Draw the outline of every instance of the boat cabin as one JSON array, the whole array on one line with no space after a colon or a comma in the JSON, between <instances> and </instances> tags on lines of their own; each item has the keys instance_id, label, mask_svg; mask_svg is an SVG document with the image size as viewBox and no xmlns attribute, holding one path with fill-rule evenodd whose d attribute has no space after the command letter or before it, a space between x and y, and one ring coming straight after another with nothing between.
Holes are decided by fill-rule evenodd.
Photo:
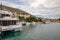
<instances>
[{"instance_id":1,"label":"boat cabin","mask_svg":"<svg viewBox=\"0 0 60 40\"><path fill-rule=\"evenodd\" d=\"M19 20L18 18L14 18L10 17L13 16L7 13L0 13L0 25L3 26L15 25L16 25Z\"/></svg>"}]
</instances>

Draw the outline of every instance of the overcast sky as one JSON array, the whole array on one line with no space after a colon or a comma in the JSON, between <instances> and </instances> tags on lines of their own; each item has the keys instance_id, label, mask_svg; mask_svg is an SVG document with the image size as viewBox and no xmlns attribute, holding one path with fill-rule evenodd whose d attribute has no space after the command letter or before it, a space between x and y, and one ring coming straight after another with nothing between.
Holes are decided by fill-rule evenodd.
<instances>
[{"instance_id":1,"label":"overcast sky","mask_svg":"<svg viewBox=\"0 0 60 40\"><path fill-rule=\"evenodd\" d=\"M55 16L60 15L60 0L0 0L0 4L2 1L2 4L8 6L21 9L26 11L34 15L55 15ZM58 15L56 15L56 14L57 14Z\"/></svg>"}]
</instances>

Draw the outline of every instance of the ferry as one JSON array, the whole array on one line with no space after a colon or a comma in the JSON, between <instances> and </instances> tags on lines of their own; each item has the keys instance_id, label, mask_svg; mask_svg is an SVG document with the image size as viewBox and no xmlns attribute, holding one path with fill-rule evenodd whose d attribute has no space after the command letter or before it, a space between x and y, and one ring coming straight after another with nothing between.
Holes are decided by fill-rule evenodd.
<instances>
[{"instance_id":1,"label":"ferry","mask_svg":"<svg viewBox=\"0 0 60 40\"><path fill-rule=\"evenodd\" d=\"M9 31L18 31L22 30L22 26L20 25L19 20L17 17L11 17L13 16L12 13L10 13L6 11L0 11L0 34L2 34L2 32Z\"/></svg>"}]
</instances>

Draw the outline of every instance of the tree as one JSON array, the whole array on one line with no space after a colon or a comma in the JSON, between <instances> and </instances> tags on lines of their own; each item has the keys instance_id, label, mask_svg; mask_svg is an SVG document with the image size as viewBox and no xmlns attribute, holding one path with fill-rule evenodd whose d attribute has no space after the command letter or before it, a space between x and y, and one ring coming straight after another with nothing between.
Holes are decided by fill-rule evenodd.
<instances>
[{"instance_id":1,"label":"tree","mask_svg":"<svg viewBox=\"0 0 60 40\"><path fill-rule=\"evenodd\" d=\"M39 22L43 22L41 18L38 18L38 20Z\"/></svg>"},{"instance_id":2,"label":"tree","mask_svg":"<svg viewBox=\"0 0 60 40\"><path fill-rule=\"evenodd\" d=\"M26 22L37 22L37 18L33 16L28 17L26 18Z\"/></svg>"},{"instance_id":3,"label":"tree","mask_svg":"<svg viewBox=\"0 0 60 40\"><path fill-rule=\"evenodd\" d=\"M25 18L20 16L18 16L19 20L21 21L25 21Z\"/></svg>"},{"instance_id":4,"label":"tree","mask_svg":"<svg viewBox=\"0 0 60 40\"><path fill-rule=\"evenodd\" d=\"M41 18L38 18L34 16L31 16L26 18L22 16L18 16L18 19L19 17L20 21L31 22L42 22Z\"/></svg>"}]
</instances>

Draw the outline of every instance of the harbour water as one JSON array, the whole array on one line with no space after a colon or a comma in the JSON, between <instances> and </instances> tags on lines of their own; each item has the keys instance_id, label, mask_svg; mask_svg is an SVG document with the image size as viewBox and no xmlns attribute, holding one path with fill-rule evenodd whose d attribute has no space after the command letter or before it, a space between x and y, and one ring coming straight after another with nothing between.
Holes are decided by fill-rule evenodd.
<instances>
[{"instance_id":1,"label":"harbour water","mask_svg":"<svg viewBox=\"0 0 60 40\"><path fill-rule=\"evenodd\" d=\"M5 35L1 37L0 36L0 40L60 40L60 23L54 23L44 24L40 24L38 23L34 25L32 24L27 26L23 26L23 30L19 32L14 33L10 32L5 33Z\"/></svg>"}]
</instances>

